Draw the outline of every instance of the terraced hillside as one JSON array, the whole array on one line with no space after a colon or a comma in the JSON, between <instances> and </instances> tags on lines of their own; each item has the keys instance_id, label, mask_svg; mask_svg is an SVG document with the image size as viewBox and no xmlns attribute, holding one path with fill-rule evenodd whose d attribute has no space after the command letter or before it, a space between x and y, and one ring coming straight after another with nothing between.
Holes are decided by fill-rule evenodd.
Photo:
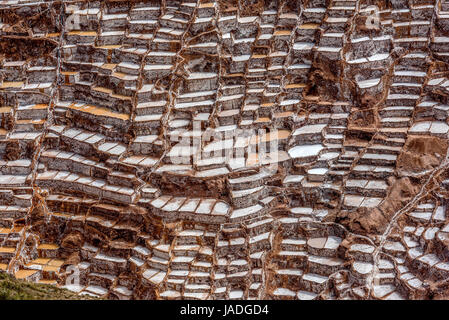
<instances>
[{"instance_id":1,"label":"terraced hillside","mask_svg":"<svg viewBox=\"0 0 449 320\"><path fill-rule=\"evenodd\" d=\"M448 161L449 101L449 0L138 0L82 1L2 0L0 10L0 269L22 280L65 287L78 294L111 299L437 299L448 297L449 261Z\"/></svg>"}]
</instances>

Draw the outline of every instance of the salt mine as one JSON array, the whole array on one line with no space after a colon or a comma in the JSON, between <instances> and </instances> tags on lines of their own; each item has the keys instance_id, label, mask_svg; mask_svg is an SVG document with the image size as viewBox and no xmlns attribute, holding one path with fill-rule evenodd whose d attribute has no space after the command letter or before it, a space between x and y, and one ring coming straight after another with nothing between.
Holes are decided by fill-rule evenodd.
<instances>
[{"instance_id":1,"label":"salt mine","mask_svg":"<svg viewBox=\"0 0 449 320\"><path fill-rule=\"evenodd\" d=\"M108 299L183 300L394 300L448 299L449 290L449 0L13 0L0 0L0 271L20 280L67 289L77 295Z\"/></svg>"}]
</instances>

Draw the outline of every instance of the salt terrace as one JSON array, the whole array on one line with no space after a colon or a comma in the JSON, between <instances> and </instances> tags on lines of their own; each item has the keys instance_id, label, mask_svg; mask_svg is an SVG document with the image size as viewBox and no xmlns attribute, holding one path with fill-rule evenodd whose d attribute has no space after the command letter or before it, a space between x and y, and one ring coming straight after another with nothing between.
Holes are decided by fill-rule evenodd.
<instances>
[{"instance_id":1,"label":"salt terrace","mask_svg":"<svg viewBox=\"0 0 449 320\"><path fill-rule=\"evenodd\" d=\"M20 279L57 285L85 295L114 299L419 299L448 298L449 260L449 176L447 156L449 121L449 0L252 0L80 1L4 0L0 4L0 269Z\"/></svg>"}]
</instances>

